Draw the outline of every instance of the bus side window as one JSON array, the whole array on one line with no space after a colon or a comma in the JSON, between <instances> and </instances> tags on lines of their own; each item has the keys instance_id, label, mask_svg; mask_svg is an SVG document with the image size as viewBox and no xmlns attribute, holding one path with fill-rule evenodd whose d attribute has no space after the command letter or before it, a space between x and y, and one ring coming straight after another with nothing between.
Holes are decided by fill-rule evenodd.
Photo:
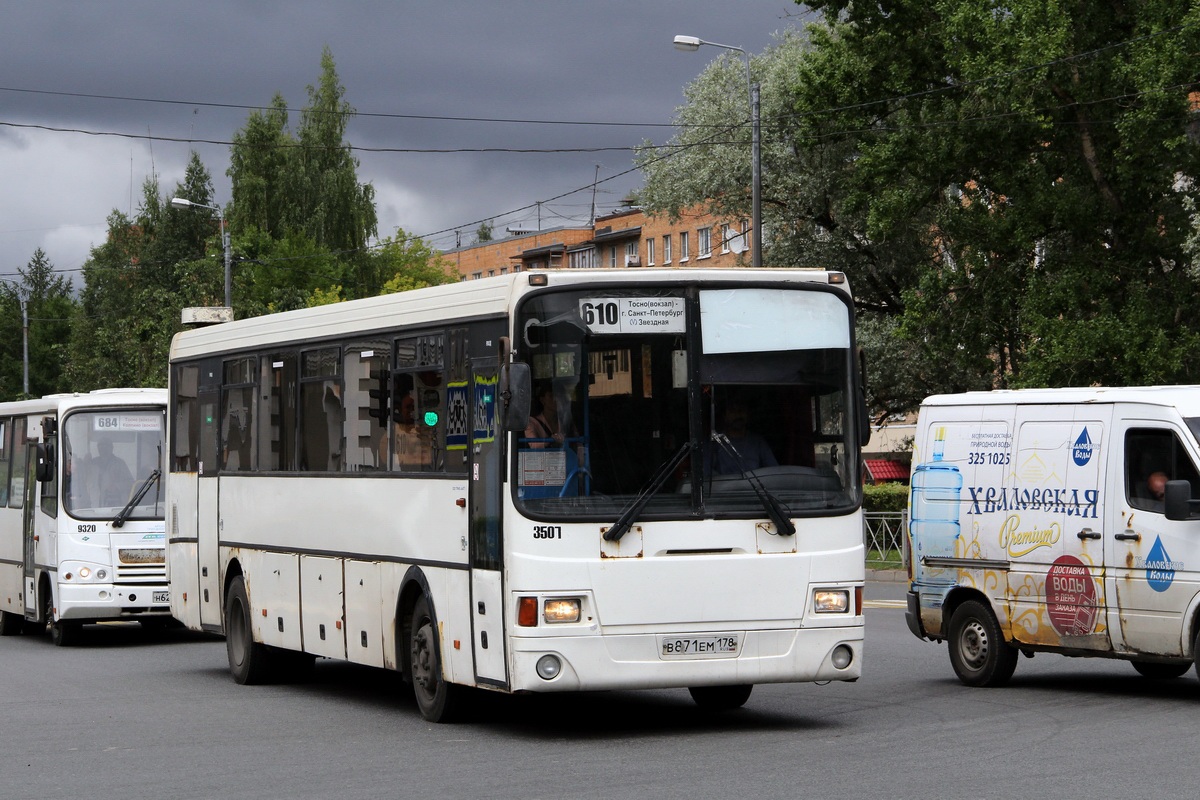
<instances>
[{"instance_id":1,"label":"bus side window","mask_svg":"<svg viewBox=\"0 0 1200 800\"><path fill-rule=\"evenodd\" d=\"M254 469L254 456L253 419L256 361L255 356L227 361L224 365L224 385L222 393L221 434L222 456L222 469L232 471L248 471Z\"/></svg>"},{"instance_id":2,"label":"bus side window","mask_svg":"<svg viewBox=\"0 0 1200 800\"><path fill-rule=\"evenodd\" d=\"M9 440L11 429L11 420L7 418L0 418L0 506L6 505L8 501L9 478L11 465L11 444Z\"/></svg>"},{"instance_id":3,"label":"bus side window","mask_svg":"<svg viewBox=\"0 0 1200 800\"><path fill-rule=\"evenodd\" d=\"M300 468L305 471L340 471L345 455L344 423L345 413L342 396L340 350L336 347L302 352L301 357L301 385L300 414L301 433Z\"/></svg>"},{"instance_id":4,"label":"bus side window","mask_svg":"<svg viewBox=\"0 0 1200 800\"><path fill-rule=\"evenodd\" d=\"M8 504L10 508L19 508L23 507L25 484L25 471L22 465L27 442L26 435L26 420L22 417L12 419L12 435L10 453L11 453L10 462L15 461L15 467L10 470L11 477Z\"/></svg>"},{"instance_id":5,"label":"bus side window","mask_svg":"<svg viewBox=\"0 0 1200 800\"><path fill-rule=\"evenodd\" d=\"M172 430L173 439L172 450L173 457L172 466L173 471L189 472L197 470L199 434L198 386L199 378L199 366L188 365L177 367L172 389L175 396L175 418Z\"/></svg>"}]
</instances>

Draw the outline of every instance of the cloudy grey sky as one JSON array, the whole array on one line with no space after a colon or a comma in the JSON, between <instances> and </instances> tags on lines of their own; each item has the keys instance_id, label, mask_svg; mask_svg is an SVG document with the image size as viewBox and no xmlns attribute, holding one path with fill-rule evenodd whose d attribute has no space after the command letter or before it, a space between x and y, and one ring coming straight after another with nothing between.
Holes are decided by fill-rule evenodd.
<instances>
[{"instance_id":1,"label":"cloudy grey sky","mask_svg":"<svg viewBox=\"0 0 1200 800\"><path fill-rule=\"evenodd\" d=\"M396 150L556 149L627 148L644 140L664 141L685 86L724 51L709 47L687 54L672 48L674 34L687 34L761 53L781 29L803 25L802 8L787 0L392 0L212 0L202 3L167 0L0 0L0 279L11 279L41 246L59 271L74 278L93 245L103 241L106 217L114 209L136 213L142 183L153 171L165 193L180 181L190 151L195 148L213 176L218 203L229 202L228 143L254 107L267 105L277 91L296 110L307 102L306 87L319 79L321 48L330 46L348 102L359 111L346 136L352 146ZM381 236L401 227L441 248L454 247L456 228L469 244L481 219L494 219L498 236L509 226L556 225L587 223L598 166L597 210L604 214L641 183L628 149L562 153L430 152L359 152L359 179L375 185Z\"/></svg>"}]
</instances>

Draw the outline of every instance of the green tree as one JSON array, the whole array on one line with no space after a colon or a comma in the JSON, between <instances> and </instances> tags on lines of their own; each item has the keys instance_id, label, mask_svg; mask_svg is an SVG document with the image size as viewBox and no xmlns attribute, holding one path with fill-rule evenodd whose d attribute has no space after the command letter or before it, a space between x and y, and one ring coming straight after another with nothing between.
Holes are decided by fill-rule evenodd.
<instances>
[{"instance_id":1,"label":"green tree","mask_svg":"<svg viewBox=\"0 0 1200 800\"><path fill-rule=\"evenodd\" d=\"M1193 119L1188 97L1200 35L1200 6L1180 0L1152 0L1134 5L1035 0L981 3L964 0L894 0L884 3L825 0L805 4L823 16L803 34L790 34L753 61L764 99L764 237L767 263L828 266L848 272L860 307L860 339L873 353L873 401L881 412L911 408L923 393L995 386L1195 381L1200 370L1187 356L1200 342L1195 276L1189 271L1187 200L1195 193L1198 147L1187 134ZM651 210L679 208L710 193L718 203L746 214L745 115L734 108L735 63L721 58L697 80L678 116L682 128L668 148L641 153L648 180L643 196Z\"/></svg>"},{"instance_id":2,"label":"green tree","mask_svg":"<svg viewBox=\"0 0 1200 800\"><path fill-rule=\"evenodd\" d=\"M70 281L56 272L45 252L39 247L25 268L18 268L19 282L2 284L0 291L0 399L11 400L24 396L26 332L22 329L27 318L29 398L67 390L66 367L70 322L74 304ZM26 305L24 316L21 309L22 302Z\"/></svg>"},{"instance_id":3,"label":"green tree","mask_svg":"<svg viewBox=\"0 0 1200 800\"><path fill-rule=\"evenodd\" d=\"M375 294L386 278L371 273L372 261L364 249L378 230L372 185L357 181L358 162L345 142L346 127L355 110L347 103L330 50L323 49L320 80L308 88L308 102L293 133L289 128L288 108L282 96L277 93L266 111L254 111L234 138L228 174L232 181L231 222L236 248L244 258L256 263L253 268L240 269L234 298L241 315L303 307L315 289L327 293L335 285L344 286L351 297Z\"/></svg>"},{"instance_id":4,"label":"green tree","mask_svg":"<svg viewBox=\"0 0 1200 800\"><path fill-rule=\"evenodd\" d=\"M107 241L93 249L82 270L84 283L71 332L69 376L73 389L81 390L117 386L166 386L170 338L182 327L180 314L183 307L220 305L223 301L224 263L221 235L217 219L208 212L170 207L168 198L178 196L203 205L213 205L211 177L196 153L192 154L183 180L168 197L161 197L156 177L144 181L142 203L134 220L116 211L109 216Z\"/></svg>"}]
</instances>

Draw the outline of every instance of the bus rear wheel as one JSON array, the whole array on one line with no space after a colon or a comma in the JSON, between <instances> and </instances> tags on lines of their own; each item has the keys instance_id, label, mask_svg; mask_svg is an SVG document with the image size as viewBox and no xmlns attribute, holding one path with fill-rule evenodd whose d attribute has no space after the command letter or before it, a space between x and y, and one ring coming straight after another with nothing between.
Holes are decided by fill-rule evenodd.
<instances>
[{"instance_id":1,"label":"bus rear wheel","mask_svg":"<svg viewBox=\"0 0 1200 800\"><path fill-rule=\"evenodd\" d=\"M422 596L414 605L411 617L409 652L409 663L414 693L418 708L423 718L432 722L449 722L459 715L463 701L463 688L450 683L444 680L436 629L428 601Z\"/></svg>"},{"instance_id":2,"label":"bus rear wheel","mask_svg":"<svg viewBox=\"0 0 1200 800\"><path fill-rule=\"evenodd\" d=\"M982 687L992 687L1005 685L1014 673L1019 651L1004 640L997 620L989 608L977 600L970 600L961 604L952 614L949 629L948 648L952 665L961 682L969 686Z\"/></svg>"},{"instance_id":3,"label":"bus rear wheel","mask_svg":"<svg viewBox=\"0 0 1200 800\"><path fill-rule=\"evenodd\" d=\"M725 685L723 686L707 686L689 687L689 692L696 705L705 710L718 711L734 710L743 706L748 701L754 685Z\"/></svg>"},{"instance_id":4,"label":"bus rear wheel","mask_svg":"<svg viewBox=\"0 0 1200 800\"><path fill-rule=\"evenodd\" d=\"M271 670L270 654L266 646L253 640L248 598L243 577L239 574L231 582L225 608L224 624L228 659L231 673L237 683L245 685L261 684L267 681Z\"/></svg>"}]
</instances>

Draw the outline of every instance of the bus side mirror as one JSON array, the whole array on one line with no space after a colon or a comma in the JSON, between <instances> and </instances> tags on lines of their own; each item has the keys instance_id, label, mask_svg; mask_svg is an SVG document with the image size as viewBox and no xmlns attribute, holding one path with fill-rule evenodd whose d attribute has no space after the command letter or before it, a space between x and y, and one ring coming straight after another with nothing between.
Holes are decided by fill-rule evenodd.
<instances>
[{"instance_id":1,"label":"bus side mirror","mask_svg":"<svg viewBox=\"0 0 1200 800\"><path fill-rule=\"evenodd\" d=\"M513 362L501 366L499 391L501 402L501 422L504 431L524 431L528 424L532 400L531 375L529 365L522 362Z\"/></svg>"},{"instance_id":2,"label":"bus side mirror","mask_svg":"<svg viewBox=\"0 0 1200 800\"><path fill-rule=\"evenodd\" d=\"M1193 507L1200 507L1200 501L1192 501L1191 496L1191 489L1190 482L1186 480L1171 480L1166 483L1164 502L1164 511L1167 519L1180 521L1191 519Z\"/></svg>"},{"instance_id":3,"label":"bus side mirror","mask_svg":"<svg viewBox=\"0 0 1200 800\"><path fill-rule=\"evenodd\" d=\"M35 477L37 481L45 483L53 480L55 473L54 469L55 463L55 449L52 444L44 443L39 443L36 447L36 456Z\"/></svg>"}]
</instances>

